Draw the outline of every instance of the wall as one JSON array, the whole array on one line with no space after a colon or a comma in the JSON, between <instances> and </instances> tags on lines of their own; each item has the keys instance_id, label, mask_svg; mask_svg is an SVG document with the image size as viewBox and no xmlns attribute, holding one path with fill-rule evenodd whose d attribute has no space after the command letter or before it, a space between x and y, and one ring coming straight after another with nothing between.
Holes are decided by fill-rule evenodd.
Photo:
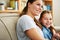
<instances>
[{"instance_id":1,"label":"wall","mask_svg":"<svg viewBox=\"0 0 60 40\"><path fill-rule=\"evenodd\" d=\"M0 2L4 2L2 1L8 2L10 0L0 0Z\"/></svg>"},{"instance_id":2,"label":"wall","mask_svg":"<svg viewBox=\"0 0 60 40\"><path fill-rule=\"evenodd\" d=\"M53 12L54 24L56 26L60 26L60 7L59 3L60 5L60 0L53 0Z\"/></svg>"},{"instance_id":3,"label":"wall","mask_svg":"<svg viewBox=\"0 0 60 40\"><path fill-rule=\"evenodd\" d=\"M0 0L0 4L1 2L4 3L5 6L8 4L9 0Z\"/></svg>"}]
</instances>

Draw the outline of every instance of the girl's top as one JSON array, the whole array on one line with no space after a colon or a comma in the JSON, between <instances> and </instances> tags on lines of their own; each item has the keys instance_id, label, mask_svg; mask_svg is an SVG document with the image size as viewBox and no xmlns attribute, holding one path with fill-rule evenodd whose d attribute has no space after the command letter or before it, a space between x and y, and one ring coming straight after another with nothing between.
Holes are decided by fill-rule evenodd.
<instances>
[{"instance_id":1,"label":"girl's top","mask_svg":"<svg viewBox=\"0 0 60 40\"><path fill-rule=\"evenodd\" d=\"M42 29L44 36L44 38L50 40L52 39L52 33L48 27L47 29L44 25Z\"/></svg>"}]
</instances>

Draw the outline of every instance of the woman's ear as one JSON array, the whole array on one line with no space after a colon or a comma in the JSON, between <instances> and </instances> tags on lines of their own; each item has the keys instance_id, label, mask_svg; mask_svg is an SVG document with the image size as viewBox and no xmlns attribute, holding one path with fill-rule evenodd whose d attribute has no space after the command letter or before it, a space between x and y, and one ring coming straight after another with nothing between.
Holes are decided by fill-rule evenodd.
<instances>
[{"instance_id":1,"label":"woman's ear","mask_svg":"<svg viewBox=\"0 0 60 40\"><path fill-rule=\"evenodd\" d=\"M30 9L31 4L29 1L28 6Z\"/></svg>"}]
</instances>

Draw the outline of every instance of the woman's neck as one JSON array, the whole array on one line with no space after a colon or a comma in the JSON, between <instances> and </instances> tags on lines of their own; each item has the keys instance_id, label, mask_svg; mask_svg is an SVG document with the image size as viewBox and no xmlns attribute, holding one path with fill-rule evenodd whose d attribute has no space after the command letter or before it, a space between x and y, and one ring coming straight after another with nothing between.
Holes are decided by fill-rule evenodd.
<instances>
[{"instance_id":1,"label":"woman's neck","mask_svg":"<svg viewBox=\"0 0 60 40\"><path fill-rule=\"evenodd\" d=\"M34 19L34 15L32 15L32 14L28 9L27 15L28 15Z\"/></svg>"}]
</instances>

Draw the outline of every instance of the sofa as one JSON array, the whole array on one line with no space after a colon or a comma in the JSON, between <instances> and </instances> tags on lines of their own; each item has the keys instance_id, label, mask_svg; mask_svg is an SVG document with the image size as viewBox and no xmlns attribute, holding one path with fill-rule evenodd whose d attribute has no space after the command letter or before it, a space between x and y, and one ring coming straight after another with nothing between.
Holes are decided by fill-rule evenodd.
<instances>
[{"instance_id":1,"label":"sofa","mask_svg":"<svg viewBox=\"0 0 60 40\"><path fill-rule=\"evenodd\" d=\"M11 14L7 13L9 14L5 14L3 13L1 14L0 15L0 40L17 40L16 30L15 30L16 28L16 24L19 17L19 15L15 13Z\"/></svg>"},{"instance_id":2,"label":"sofa","mask_svg":"<svg viewBox=\"0 0 60 40\"><path fill-rule=\"evenodd\" d=\"M10 14L12 13L9 14L9 13L2 14L4 13L0 14L0 40L17 40L16 29L16 25L17 21L19 18L19 14L14 13ZM60 30L60 29L59 28L59 30Z\"/></svg>"}]
</instances>

